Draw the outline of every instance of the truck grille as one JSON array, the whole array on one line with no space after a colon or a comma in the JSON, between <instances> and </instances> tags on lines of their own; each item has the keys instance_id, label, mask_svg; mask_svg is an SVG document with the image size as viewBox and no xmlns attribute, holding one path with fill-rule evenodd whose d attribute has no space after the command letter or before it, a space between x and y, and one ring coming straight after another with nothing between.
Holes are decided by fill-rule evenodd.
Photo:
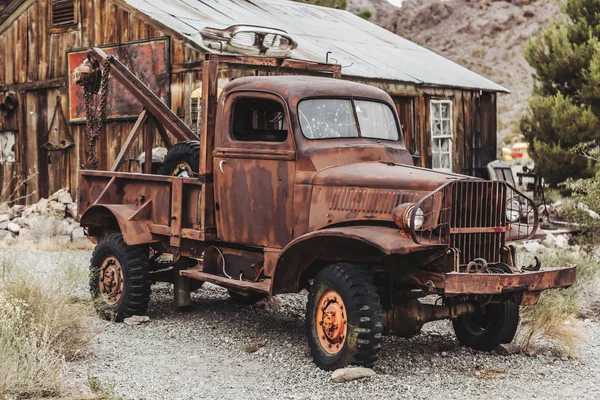
<instances>
[{"instance_id":1,"label":"truck grille","mask_svg":"<svg viewBox=\"0 0 600 400\"><path fill-rule=\"evenodd\" d=\"M507 185L503 182L497 181L459 181L450 186L452 204L449 225L449 245L460 250L460 263L465 264L476 258L483 258L490 262L500 262L500 250L504 245L505 241L506 213Z\"/></svg>"},{"instance_id":2,"label":"truck grille","mask_svg":"<svg viewBox=\"0 0 600 400\"><path fill-rule=\"evenodd\" d=\"M424 197L415 205L423 210L425 221L423 227L411 231L412 238L417 243L444 244L459 250L459 265L465 265L477 258L483 258L490 263L499 263L502 258L501 252L506 242L531 238L535 234L537 227L537 209L534 202L505 181L488 181L464 179L449 182ZM513 222L507 220L507 214L513 215Z\"/></svg>"}]
</instances>

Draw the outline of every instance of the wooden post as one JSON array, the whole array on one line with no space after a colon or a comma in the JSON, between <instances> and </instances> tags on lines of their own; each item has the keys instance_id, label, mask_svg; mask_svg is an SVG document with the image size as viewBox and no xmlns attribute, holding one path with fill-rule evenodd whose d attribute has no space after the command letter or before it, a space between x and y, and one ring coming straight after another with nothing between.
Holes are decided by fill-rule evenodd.
<instances>
[{"instance_id":1,"label":"wooden post","mask_svg":"<svg viewBox=\"0 0 600 400\"><path fill-rule=\"evenodd\" d=\"M218 56L208 55L204 63L202 74L202 114L201 125L200 146L201 150L200 157L199 176L204 177L212 175L213 169L213 154L215 139L216 116L218 101L217 91L218 87Z\"/></svg>"},{"instance_id":2,"label":"wooden post","mask_svg":"<svg viewBox=\"0 0 600 400\"><path fill-rule=\"evenodd\" d=\"M164 144L167 149L170 149L173 145L169 137L167 132L164 127L159 121L154 118L154 122Z\"/></svg>"},{"instance_id":3,"label":"wooden post","mask_svg":"<svg viewBox=\"0 0 600 400\"><path fill-rule=\"evenodd\" d=\"M146 125L145 129L144 142L145 155L144 170L143 172L146 174L152 174L152 152L154 141L154 135L155 131L150 126Z\"/></svg>"}]
</instances>

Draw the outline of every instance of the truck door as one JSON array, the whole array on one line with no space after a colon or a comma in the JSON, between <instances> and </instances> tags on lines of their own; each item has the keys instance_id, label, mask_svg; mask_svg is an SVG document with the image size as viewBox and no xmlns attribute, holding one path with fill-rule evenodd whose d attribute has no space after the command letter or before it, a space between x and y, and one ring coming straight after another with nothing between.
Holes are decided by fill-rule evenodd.
<instances>
[{"instance_id":1,"label":"truck door","mask_svg":"<svg viewBox=\"0 0 600 400\"><path fill-rule=\"evenodd\" d=\"M295 169L295 154L293 137L289 122L289 114L285 103L277 96L261 93L248 93L244 92L230 95L226 98L214 154L215 203L217 230L218 238L226 242L266 247L283 248L291 239L291 231L293 220L293 180Z\"/></svg>"}]
</instances>

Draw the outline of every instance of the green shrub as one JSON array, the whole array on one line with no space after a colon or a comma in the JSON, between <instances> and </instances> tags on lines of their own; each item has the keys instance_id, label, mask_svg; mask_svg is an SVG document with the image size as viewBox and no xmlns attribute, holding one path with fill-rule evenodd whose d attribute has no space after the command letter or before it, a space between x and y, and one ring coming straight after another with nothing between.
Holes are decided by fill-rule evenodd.
<instances>
[{"instance_id":1,"label":"green shrub","mask_svg":"<svg viewBox=\"0 0 600 400\"><path fill-rule=\"evenodd\" d=\"M565 188L571 192L571 197L569 203L563 210L563 216L570 222L578 224L579 232L577 241L586 251L591 252L600 244L600 177L595 177L591 179L585 179L574 181L569 181L565 184Z\"/></svg>"}]
</instances>

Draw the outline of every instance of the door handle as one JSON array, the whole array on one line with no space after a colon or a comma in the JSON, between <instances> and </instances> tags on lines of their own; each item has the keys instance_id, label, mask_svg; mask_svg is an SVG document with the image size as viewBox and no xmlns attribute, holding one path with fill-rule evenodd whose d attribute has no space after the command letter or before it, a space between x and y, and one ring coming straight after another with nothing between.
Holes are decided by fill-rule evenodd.
<instances>
[{"instance_id":1,"label":"door handle","mask_svg":"<svg viewBox=\"0 0 600 400\"><path fill-rule=\"evenodd\" d=\"M223 166L226 162L226 160L221 160L219 164L219 168L222 174L225 174L223 168Z\"/></svg>"}]
</instances>

